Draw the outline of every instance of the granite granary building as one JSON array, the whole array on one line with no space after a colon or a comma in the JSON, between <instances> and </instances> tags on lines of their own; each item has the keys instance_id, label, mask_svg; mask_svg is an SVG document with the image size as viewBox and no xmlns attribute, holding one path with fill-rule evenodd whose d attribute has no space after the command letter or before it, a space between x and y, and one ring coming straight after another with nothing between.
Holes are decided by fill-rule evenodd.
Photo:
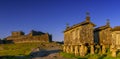
<instances>
[{"instance_id":1,"label":"granite granary building","mask_svg":"<svg viewBox=\"0 0 120 59\"><path fill-rule=\"evenodd\" d=\"M74 25L72 26L67 25L65 30L64 31L64 44L63 51L69 53L71 53L77 55L84 56L89 53L92 54L96 53L105 54L108 48L110 49L111 53L111 54L114 58L116 56L116 52L119 48L120 50L120 26L117 26L113 28L110 25L109 19L104 26L102 26L95 28L96 25L92 22L91 21L89 14L88 12L86 15L85 21L82 22Z\"/></svg>"},{"instance_id":2,"label":"granite granary building","mask_svg":"<svg viewBox=\"0 0 120 59\"><path fill-rule=\"evenodd\" d=\"M11 34L11 36L6 37L6 39L9 43L11 41L15 43L19 43L32 42L51 42L52 40L52 35L48 34L49 33L44 33L40 31L36 31L32 30L29 34L25 35L24 32L20 31L13 31Z\"/></svg>"}]
</instances>

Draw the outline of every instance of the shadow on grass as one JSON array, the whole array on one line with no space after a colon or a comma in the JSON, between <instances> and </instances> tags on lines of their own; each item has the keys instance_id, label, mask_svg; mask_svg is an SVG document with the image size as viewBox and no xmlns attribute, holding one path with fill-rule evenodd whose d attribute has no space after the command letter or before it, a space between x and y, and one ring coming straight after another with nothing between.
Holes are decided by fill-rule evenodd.
<instances>
[{"instance_id":1,"label":"shadow on grass","mask_svg":"<svg viewBox=\"0 0 120 59\"><path fill-rule=\"evenodd\" d=\"M0 56L0 59L28 59L30 57L26 56Z\"/></svg>"},{"instance_id":2,"label":"shadow on grass","mask_svg":"<svg viewBox=\"0 0 120 59\"><path fill-rule=\"evenodd\" d=\"M101 56L97 59L103 59L108 55L105 54Z\"/></svg>"},{"instance_id":3,"label":"shadow on grass","mask_svg":"<svg viewBox=\"0 0 120 59\"><path fill-rule=\"evenodd\" d=\"M80 59L89 59L87 58L77 58Z\"/></svg>"},{"instance_id":4,"label":"shadow on grass","mask_svg":"<svg viewBox=\"0 0 120 59\"><path fill-rule=\"evenodd\" d=\"M72 59L70 58L75 59L89 59L86 57L76 56L73 54L62 52L60 52L60 56L61 55L66 58L69 59L69 58Z\"/></svg>"}]
</instances>

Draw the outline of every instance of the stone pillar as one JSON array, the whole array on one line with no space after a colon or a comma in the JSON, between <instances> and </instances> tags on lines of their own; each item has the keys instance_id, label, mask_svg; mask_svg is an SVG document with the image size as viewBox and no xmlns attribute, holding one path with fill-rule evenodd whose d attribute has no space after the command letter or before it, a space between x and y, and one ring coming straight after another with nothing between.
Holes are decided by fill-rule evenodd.
<instances>
[{"instance_id":1,"label":"stone pillar","mask_svg":"<svg viewBox=\"0 0 120 59\"><path fill-rule=\"evenodd\" d=\"M98 54L102 54L102 46L100 45Z\"/></svg>"},{"instance_id":2,"label":"stone pillar","mask_svg":"<svg viewBox=\"0 0 120 59\"><path fill-rule=\"evenodd\" d=\"M66 45L66 50L65 48L67 54L68 52L68 45Z\"/></svg>"},{"instance_id":3,"label":"stone pillar","mask_svg":"<svg viewBox=\"0 0 120 59\"><path fill-rule=\"evenodd\" d=\"M98 53L99 54L101 54L101 48L99 48Z\"/></svg>"},{"instance_id":4,"label":"stone pillar","mask_svg":"<svg viewBox=\"0 0 120 59\"><path fill-rule=\"evenodd\" d=\"M83 45L82 44L79 50L80 56L85 56L85 46Z\"/></svg>"},{"instance_id":5,"label":"stone pillar","mask_svg":"<svg viewBox=\"0 0 120 59\"><path fill-rule=\"evenodd\" d=\"M75 47L75 56L78 56L79 55L78 51L79 53L78 49L79 49L77 45Z\"/></svg>"},{"instance_id":6,"label":"stone pillar","mask_svg":"<svg viewBox=\"0 0 120 59\"><path fill-rule=\"evenodd\" d=\"M69 46L67 44L66 49L66 53L69 53Z\"/></svg>"},{"instance_id":7,"label":"stone pillar","mask_svg":"<svg viewBox=\"0 0 120 59\"><path fill-rule=\"evenodd\" d=\"M91 44L90 49L91 54L94 54L94 45L92 45Z\"/></svg>"},{"instance_id":8,"label":"stone pillar","mask_svg":"<svg viewBox=\"0 0 120 59\"><path fill-rule=\"evenodd\" d=\"M64 44L63 48L63 52L66 52L66 46Z\"/></svg>"},{"instance_id":9,"label":"stone pillar","mask_svg":"<svg viewBox=\"0 0 120 59\"><path fill-rule=\"evenodd\" d=\"M112 50L116 47L112 44L110 47L110 52L112 52Z\"/></svg>"},{"instance_id":10,"label":"stone pillar","mask_svg":"<svg viewBox=\"0 0 120 59\"><path fill-rule=\"evenodd\" d=\"M74 53L73 50L73 45L71 45L70 48L70 53L73 54Z\"/></svg>"},{"instance_id":11,"label":"stone pillar","mask_svg":"<svg viewBox=\"0 0 120 59\"><path fill-rule=\"evenodd\" d=\"M110 47L111 55L112 57L116 57L116 54L117 50L115 45L111 45Z\"/></svg>"},{"instance_id":12,"label":"stone pillar","mask_svg":"<svg viewBox=\"0 0 120 59\"><path fill-rule=\"evenodd\" d=\"M116 57L116 49L113 49L112 52L112 57Z\"/></svg>"},{"instance_id":13,"label":"stone pillar","mask_svg":"<svg viewBox=\"0 0 120 59\"><path fill-rule=\"evenodd\" d=\"M86 45L84 48L85 56L88 52L88 49Z\"/></svg>"},{"instance_id":14,"label":"stone pillar","mask_svg":"<svg viewBox=\"0 0 120 59\"><path fill-rule=\"evenodd\" d=\"M105 45L102 45L102 54L105 54L106 52L106 50Z\"/></svg>"}]
</instances>

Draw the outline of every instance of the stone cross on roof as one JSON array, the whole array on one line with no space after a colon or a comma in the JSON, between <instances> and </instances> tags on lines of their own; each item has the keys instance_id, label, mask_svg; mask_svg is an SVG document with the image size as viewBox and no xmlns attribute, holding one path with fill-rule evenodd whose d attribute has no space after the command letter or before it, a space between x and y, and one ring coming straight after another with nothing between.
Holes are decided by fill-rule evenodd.
<instances>
[{"instance_id":1,"label":"stone cross on roof","mask_svg":"<svg viewBox=\"0 0 120 59\"><path fill-rule=\"evenodd\" d=\"M88 12L86 12L86 16L89 16L91 14Z\"/></svg>"},{"instance_id":2,"label":"stone cross on roof","mask_svg":"<svg viewBox=\"0 0 120 59\"><path fill-rule=\"evenodd\" d=\"M90 22L90 15L89 17L90 13L88 12L86 12L86 22Z\"/></svg>"},{"instance_id":3,"label":"stone cross on roof","mask_svg":"<svg viewBox=\"0 0 120 59\"><path fill-rule=\"evenodd\" d=\"M109 26L110 26L110 20L108 18L107 21L106 25Z\"/></svg>"},{"instance_id":4,"label":"stone cross on roof","mask_svg":"<svg viewBox=\"0 0 120 59\"><path fill-rule=\"evenodd\" d=\"M69 28L69 24L67 22L66 24L66 28Z\"/></svg>"}]
</instances>

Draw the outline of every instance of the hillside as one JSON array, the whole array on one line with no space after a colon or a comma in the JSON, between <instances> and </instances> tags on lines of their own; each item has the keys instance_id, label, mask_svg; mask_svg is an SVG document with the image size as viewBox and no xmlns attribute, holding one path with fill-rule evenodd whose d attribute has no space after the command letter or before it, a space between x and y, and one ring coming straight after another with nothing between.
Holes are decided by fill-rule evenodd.
<instances>
[{"instance_id":1,"label":"hillside","mask_svg":"<svg viewBox=\"0 0 120 59\"><path fill-rule=\"evenodd\" d=\"M30 57L30 53L33 52L38 48L43 50L44 49L48 49L55 46L60 45L56 43L18 43L14 44L1 44L0 47L0 56L4 57L3 56L6 58L9 57L7 58L12 58L13 59L14 57L17 59L19 59L15 57L22 57L26 58L25 59L29 57ZM22 58L22 59L23 59L24 58Z\"/></svg>"}]
</instances>

